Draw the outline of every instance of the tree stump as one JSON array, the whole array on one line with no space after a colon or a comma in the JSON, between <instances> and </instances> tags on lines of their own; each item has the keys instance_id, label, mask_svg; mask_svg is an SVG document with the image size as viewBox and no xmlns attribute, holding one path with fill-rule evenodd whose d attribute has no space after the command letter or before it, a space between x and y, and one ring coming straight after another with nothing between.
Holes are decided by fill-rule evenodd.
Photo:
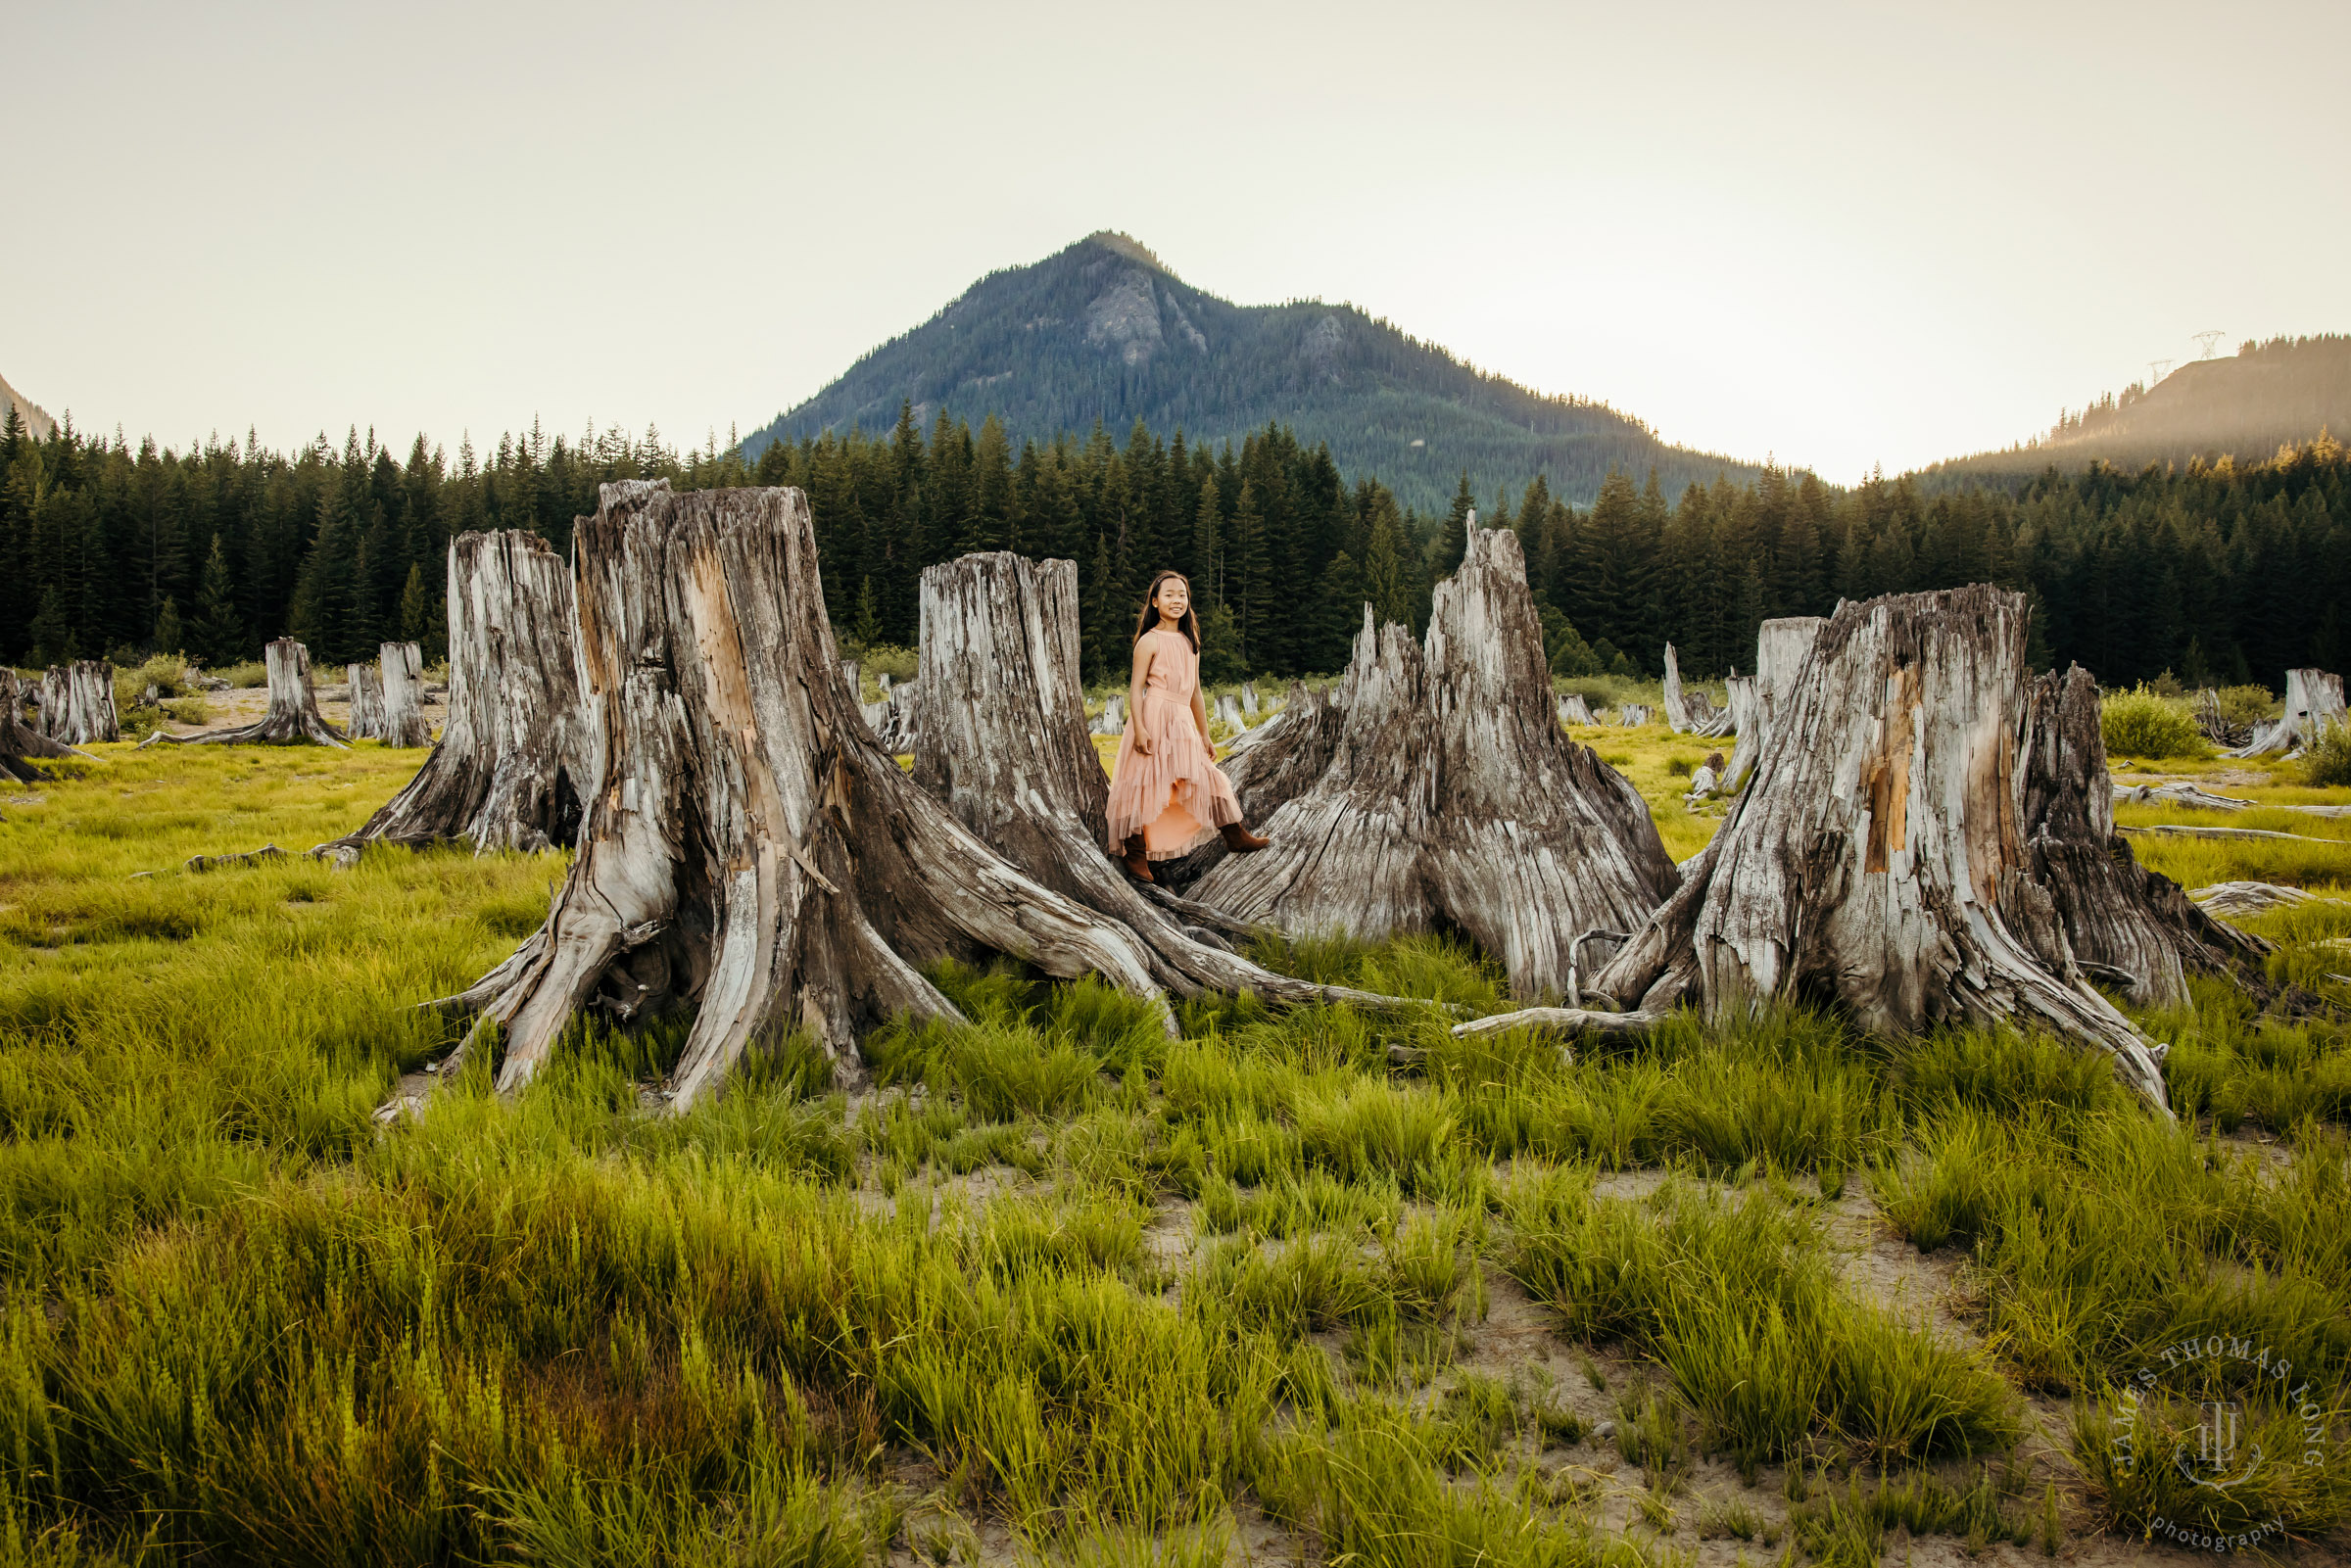
<instances>
[{"instance_id":1,"label":"tree stump","mask_svg":"<svg viewBox=\"0 0 2351 1568\"><path fill-rule=\"evenodd\" d=\"M110 662L83 659L46 669L39 693L41 732L50 738L72 746L120 739L120 726L114 689L115 670Z\"/></svg>"},{"instance_id":2,"label":"tree stump","mask_svg":"<svg viewBox=\"0 0 2351 1568\"><path fill-rule=\"evenodd\" d=\"M1588 727L1596 727L1600 722L1592 712L1586 698L1579 692L1570 692L1558 697L1558 716L1561 725Z\"/></svg>"},{"instance_id":3,"label":"tree stump","mask_svg":"<svg viewBox=\"0 0 2351 1568\"><path fill-rule=\"evenodd\" d=\"M320 716L311 681L309 652L304 644L290 638L270 641L265 648L268 705L264 718L256 724L178 736L159 730L139 744L141 749L158 744L262 744L284 745L311 743L348 750L345 736Z\"/></svg>"},{"instance_id":4,"label":"tree stump","mask_svg":"<svg viewBox=\"0 0 2351 1568\"><path fill-rule=\"evenodd\" d=\"M1296 776L1328 759L1262 827L1273 847L1217 863L1192 891L1198 901L1300 934L1336 929L1369 940L1400 932L1459 929L1502 961L1518 995L1563 991L1573 964L1571 944L1585 930L1630 928L1675 886L1677 876L1638 791L1560 730L1518 541L1511 530L1470 529L1462 568L1436 590L1424 649L1399 625L1373 629L1369 612L1326 720L1294 702L1295 731L1251 753L1251 763Z\"/></svg>"},{"instance_id":5,"label":"tree stump","mask_svg":"<svg viewBox=\"0 0 2351 1568\"><path fill-rule=\"evenodd\" d=\"M921 685L939 699L915 750L913 779L993 850L1030 878L1122 927L1142 950L1154 981L1179 996L1249 991L1278 1002L1332 1001L1384 1004L1393 1000L1272 974L1229 951L1217 930L1246 930L1224 915L1128 878L1106 851L1109 783L1085 729L1079 678L1080 651L1076 564L991 551L927 567L921 576Z\"/></svg>"},{"instance_id":6,"label":"tree stump","mask_svg":"<svg viewBox=\"0 0 2351 1568\"><path fill-rule=\"evenodd\" d=\"M2324 729L2349 723L2341 677L2313 668L2289 669L2282 716L2271 724L2258 727L2249 742L2227 754L2231 757L2251 757L2281 751L2296 755L2315 742Z\"/></svg>"},{"instance_id":7,"label":"tree stump","mask_svg":"<svg viewBox=\"0 0 2351 1568\"><path fill-rule=\"evenodd\" d=\"M1735 794L1745 784L1760 754L1775 711L1790 698L1825 619L1817 617L1789 617L1766 620L1759 626L1755 673L1743 686L1734 682L1729 694L1736 741L1728 764L1716 785L1718 794Z\"/></svg>"},{"instance_id":8,"label":"tree stump","mask_svg":"<svg viewBox=\"0 0 2351 1568\"><path fill-rule=\"evenodd\" d=\"M915 751L918 730L918 703L919 680L893 685L886 672L879 678L884 694L878 702L860 705L861 714L883 747L893 755L903 755Z\"/></svg>"},{"instance_id":9,"label":"tree stump","mask_svg":"<svg viewBox=\"0 0 2351 1568\"><path fill-rule=\"evenodd\" d=\"M1727 710L1716 711L1708 695L1699 690L1685 691L1679 675L1677 654L1673 644L1667 642L1664 649L1663 707L1669 729L1676 734L1686 734L1704 738L1717 737L1730 732L1730 718Z\"/></svg>"},{"instance_id":10,"label":"tree stump","mask_svg":"<svg viewBox=\"0 0 2351 1568\"><path fill-rule=\"evenodd\" d=\"M416 847L465 839L478 854L506 850L537 851L573 844L597 766L596 733L582 697L574 652L576 619L571 576L562 559L538 536L517 530L465 533L452 544L448 562L449 701L441 738L415 777L355 834L314 847L310 853L350 867L369 841Z\"/></svg>"},{"instance_id":11,"label":"tree stump","mask_svg":"<svg viewBox=\"0 0 2351 1568\"><path fill-rule=\"evenodd\" d=\"M1120 736L1124 735L1127 723L1126 698L1122 695L1113 695L1106 700L1103 710L1092 722L1089 727L1090 734L1099 736Z\"/></svg>"},{"instance_id":12,"label":"tree stump","mask_svg":"<svg viewBox=\"0 0 2351 1568\"><path fill-rule=\"evenodd\" d=\"M1258 695L1253 683L1244 683L1240 689L1239 697L1244 715L1253 723L1258 718L1260 706Z\"/></svg>"},{"instance_id":13,"label":"tree stump","mask_svg":"<svg viewBox=\"0 0 2351 1568\"><path fill-rule=\"evenodd\" d=\"M1340 725L1332 688L1311 688L1294 683L1282 712L1236 739L1220 765L1234 789L1245 823L1266 825L1289 802L1306 792L1326 774L1337 751ZM1214 839L1178 859L1153 863L1152 869L1162 885L1179 891L1189 888L1229 854L1221 839Z\"/></svg>"},{"instance_id":14,"label":"tree stump","mask_svg":"<svg viewBox=\"0 0 2351 1568\"><path fill-rule=\"evenodd\" d=\"M1619 726L1628 728L1645 726L1653 722L1655 716L1652 708L1645 704L1627 702L1620 705L1618 719Z\"/></svg>"},{"instance_id":15,"label":"tree stump","mask_svg":"<svg viewBox=\"0 0 2351 1568\"><path fill-rule=\"evenodd\" d=\"M29 693L16 670L0 664L0 780L21 784L52 777L53 770L41 764L69 758L95 760L72 745L42 734L37 726L24 720L24 706Z\"/></svg>"},{"instance_id":16,"label":"tree stump","mask_svg":"<svg viewBox=\"0 0 2351 1568\"><path fill-rule=\"evenodd\" d=\"M1015 953L1053 976L1098 973L1123 989L1157 995L1153 954L1128 929L1043 886L996 855L900 769L860 719L827 621L807 498L791 488L672 492L664 481L603 485L598 512L576 525L580 669L602 744L578 855L543 927L471 990L444 1005L477 1011L503 1031L502 1090L529 1081L576 1012L589 1006L624 1022L672 1004L695 1009L669 1100L681 1109L715 1087L745 1050L796 1028L841 1064L855 1063L859 1031L895 1015L958 1016L915 963L946 956Z\"/></svg>"},{"instance_id":17,"label":"tree stump","mask_svg":"<svg viewBox=\"0 0 2351 1568\"><path fill-rule=\"evenodd\" d=\"M1237 735L1248 728L1237 700L1230 692L1218 696L1212 707L1210 715L1212 723L1220 723L1225 726L1228 733Z\"/></svg>"},{"instance_id":18,"label":"tree stump","mask_svg":"<svg viewBox=\"0 0 2351 1568\"><path fill-rule=\"evenodd\" d=\"M350 712L345 727L346 736L353 740L364 738L379 739L383 737L385 698L382 685L374 665L355 663L346 666Z\"/></svg>"},{"instance_id":19,"label":"tree stump","mask_svg":"<svg viewBox=\"0 0 2351 1568\"><path fill-rule=\"evenodd\" d=\"M2206 688L2198 691L2194 703L2194 721L2199 732L2213 745L2226 751L2245 745L2252 738L2255 727L2231 722L2222 710L2217 689Z\"/></svg>"},{"instance_id":20,"label":"tree stump","mask_svg":"<svg viewBox=\"0 0 2351 1568\"><path fill-rule=\"evenodd\" d=\"M379 653L383 705L381 737L386 745L404 748L421 747L431 743L430 726L423 712L423 685L420 647L413 641L381 643Z\"/></svg>"},{"instance_id":21,"label":"tree stump","mask_svg":"<svg viewBox=\"0 0 2351 1568\"><path fill-rule=\"evenodd\" d=\"M2037 680L2031 693L2023 771L2021 830L2033 880L2048 893L2066 936L2065 949L2083 973L2121 986L2137 1006L2169 1006L2188 1001L2188 974L2235 974L2268 991L2263 963L2271 944L2223 924L2195 906L2175 882L2138 865L2127 842L2113 831L2113 794L2103 747L2097 685L2077 665L2062 677L2053 672ZM2028 927L2033 917L2027 906L2002 909L2013 926ZM2063 974L2062 961L2047 966Z\"/></svg>"},{"instance_id":22,"label":"tree stump","mask_svg":"<svg viewBox=\"0 0 2351 1568\"><path fill-rule=\"evenodd\" d=\"M1767 720L1754 779L1707 848L1684 869L1682 887L1643 922L1592 982L1602 996L1657 1015L1691 999L1717 1018L1775 997L1834 1000L1869 1029L1907 1034L1944 1022L2045 1026L2077 1044L2110 1053L2122 1081L2168 1117L2156 1055L2138 1031L2086 982L2049 965L2063 962L2063 935L2048 895L2031 877L2018 763L2032 717L2023 595L1981 587L1847 603L1820 630L1795 688ZM2039 913L2017 929L2009 918L2039 898Z\"/></svg>"}]
</instances>

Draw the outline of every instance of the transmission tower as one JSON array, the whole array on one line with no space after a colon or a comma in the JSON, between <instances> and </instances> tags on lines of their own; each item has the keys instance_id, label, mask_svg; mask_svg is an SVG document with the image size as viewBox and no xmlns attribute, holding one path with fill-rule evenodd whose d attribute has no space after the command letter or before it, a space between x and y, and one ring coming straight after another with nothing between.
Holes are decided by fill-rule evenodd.
<instances>
[{"instance_id":1,"label":"transmission tower","mask_svg":"<svg viewBox=\"0 0 2351 1568\"><path fill-rule=\"evenodd\" d=\"M2200 347L2199 359L2209 359L2214 357L2217 344L2226 334L2218 329L2194 333L2190 336Z\"/></svg>"},{"instance_id":2,"label":"transmission tower","mask_svg":"<svg viewBox=\"0 0 2351 1568\"><path fill-rule=\"evenodd\" d=\"M2175 361L2170 358L2149 361L2151 375L2148 385L2150 390L2163 379L2164 375Z\"/></svg>"}]
</instances>

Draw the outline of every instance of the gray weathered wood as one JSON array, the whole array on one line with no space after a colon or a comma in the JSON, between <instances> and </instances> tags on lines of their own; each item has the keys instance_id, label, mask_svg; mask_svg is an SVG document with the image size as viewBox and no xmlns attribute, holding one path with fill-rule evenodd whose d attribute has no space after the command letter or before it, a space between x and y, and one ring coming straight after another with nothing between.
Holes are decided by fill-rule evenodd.
<instances>
[{"instance_id":1,"label":"gray weathered wood","mask_svg":"<svg viewBox=\"0 0 2351 1568\"><path fill-rule=\"evenodd\" d=\"M1436 590L1424 647L1399 626L1374 627L1368 612L1344 680L1322 713L1294 693L1285 731L1248 754L1273 777L1306 784L1264 824L1272 848L1219 861L1191 891L1199 901L1301 934L1335 929L1372 940L1397 932L1460 929L1503 962L1519 995L1563 992L1576 932L1635 924L1675 884L1675 873L1638 791L1560 730L1518 544L1511 530L1471 529L1463 566ZM1235 780L1246 811L1261 803Z\"/></svg>"},{"instance_id":2,"label":"gray weathered wood","mask_svg":"<svg viewBox=\"0 0 2351 1568\"><path fill-rule=\"evenodd\" d=\"M1664 646L1663 708L1669 729L1676 734L1686 734L1704 738L1713 738L1731 733L1731 719L1728 711L1715 709L1709 697L1702 690L1684 689L1680 676L1676 650L1670 641Z\"/></svg>"},{"instance_id":3,"label":"gray weathered wood","mask_svg":"<svg viewBox=\"0 0 2351 1568\"><path fill-rule=\"evenodd\" d=\"M203 732L181 737L159 730L139 744L142 749L157 744L316 744L348 750L346 737L320 716L312 683L308 648L292 638L269 641L264 650L267 685L267 707L264 719L253 725Z\"/></svg>"},{"instance_id":4,"label":"gray weathered wood","mask_svg":"<svg viewBox=\"0 0 2351 1568\"><path fill-rule=\"evenodd\" d=\"M1601 723L1591 710L1585 697L1579 692L1570 692L1559 695L1557 704L1559 722L1563 725L1587 727L1596 727Z\"/></svg>"},{"instance_id":5,"label":"gray weathered wood","mask_svg":"<svg viewBox=\"0 0 2351 1568\"><path fill-rule=\"evenodd\" d=\"M1832 997L1867 1028L1907 1034L1945 1022L2034 1024L2110 1056L2123 1082L2168 1117L2156 1051L2132 1023L2075 973L2047 967L2063 959L2063 930L2049 896L2030 876L2018 770L2032 713L2025 654L2026 606L2022 595L1982 587L1843 604L1817 635L1796 686L1767 723L1753 782L1673 893L1593 979L1594 991L1652 1014L1693 1000L1714 1017L1745 1011L1771 997ZM2037 917L2020 932L2005 912L2030 905Z\"/></svg>"},{"instance_id":6,"label":"gray weathered wood","mask_svg":"<svg viewBox=\"0 0 2351 1568\"><path fill-rule=\"evenodd\" d=\"M354 663L347 666L347 687L349 713L344 729L348 737L355 740L363 738L382 739L384 728L384 696L382 684L374 665Z\"/></svg>"},{"instance_id":7,"label":"gray weathered wood","mask_svg":"<svg viewBox=\"0 0 2351 1568\"><path fill-rule=\"evenodd\" d=\"M2206 885L2189 891L2187 896L2208 914L2218 917L2240 918L2261 914L2275 907L2297 905L2318 900L2318 896L2302 888L2249 880L2238 880Z\"/></svg>"},{"instance_id":8,"label":"gray weathered wood","mask_svg":"<svg viewBox=\"0 0 2351 1568\"><path fill-rule=\"evenodd\" d=\"M2341 677L2310 667L2288 670L2282 715L2279 720L2258 728L2249 742L2226 754L2232 757L2250 757L2279 752L2297 754L2313 743L2326 727L2349 724Z\"/></svg>"},{"instance_id":9,"label":"gray weathered wood","mask_svg":"<svg viewBox=\"0 0 2351 1568\"><path fill-rule=\"evenodd\" d=\"M971 554L924 569L920 587L922 687L939 697L936 723L925 726L914 755L913 778L987 845L1030 878L1126 928L1144 953L1154 981L1176 995L1250 992L1279 1002L1327 1001L1386 1004L1390 999L1275 974L1187 931L1185 927L1228 927L1227 916L1129 879L1106 852L1108 779L1086 732L1079 677L1080 658L1076 567L1070 560L1035 561L1005 552Z\"/></svg>"},{"instance_id":10,"label":"gray weathered wood","mask_svg":"<svg viewBox=\"0 0 2351 1568\"><path fill-rule=\"evenodd\" d=\"M568 846L577 836L588 789L598 771L596 728L583 700L575 655L576 617L571 574L560 557L535 534L517 530L461 534L449 548L447 597L450 660L448 706L441 738L414 778L355 833L314 847L310 853L348 867L371 841L412 847L463 840L480 853Z\"/></svg>"},{"instance_id":11,"label":"gray weathered wood","mask_svg":"<svg viewBox=\"0 0 2351 1568\"><path fill-rule=\"evenodd\" d=\"M120 736L115 693L115 669L109 661L82 660L49 667L43 677L39 695L41 732L50 738L76 746L93 742L118 740Z\"/></svg>"},{"instance_id":12,"label":"gray weathered wood","mask_svg":"<svg viewBox=\"0 0 2351 1568\"><path fill-rule=\"evenodd\" d=\"M2137 864L2127 842L2117 836L2112 816L2113 794L2102 741L2098 689L2093 679L2077 665L2064 675L2043 675L2033 686L2021 775L2021 829L2031 876L2050 896L2076 964L2119 978L2135 1005L2167 1007L2188 1001L2187 976L2195 974L2235 974L2266 994L2263 965L2271 944L2228 927L2194 905L2175 882ZM2032 916L2021 906L2003 909L2012 923L2029 926Z\"/></svg>"},{"instance_id":13,"label":"gray weathered wood","mask_svg":"<svg viewBox=\"0 0 2351 1568\"><path fill-rule=\"evenodd\" d=\"M1090 724L1089 730L1092 735L1118 736L1123 735L1127 724L1126 697L1115 694L1106 699L1103 710Z\"/></svg>"},{"instance_id":14,"label":"gray weathered wood","mask_svg":"<svg viewBox=\"0 0 2351 1568\"><path fill-rule=\"evenodd\" d=\"M1744 689L1735 682L1730 692L1736 741L1727 766L1716 787L1717 794L1732 794L1744 787L1763 745L1776 709L1785 702L1799 679L1817 635L1826 622L1820 617L1784 617L1763 621L1758 630L1756 665Z\"/></svg>"},{"instance_id":15,"label":"gray weathered wood","mask_svg":"<svg viewBox=\"0 0 2351 1568\"><path fill-rule=\"evenodd\" d=\"M832 641L806 497L792 488L672 492L664 481L603 485L597 514L578 522L579 663L602 743L579 851L544 927L472 989L441 1005L473 1012L503 1032L502 1090L529 1082L584 1007L625 1022L673 1005L694 1013L669 1094L680 1109L714 1089L744 1051L796 1029L844 1067L856 1061L859 1032L896 1015L951 1019L957 1011L916 966L941 957L1014 953L1051 976L1096 973L1123 989L1157 996L1153 955L1129 929L1046 887L1000 857L896 765L860 718Z\"/></svg>"},{"instance_id":16,"label":"gray weathered wood","mask_svg":"<svg viewBox=\"0 0 2351 1568\"><path fill-rule=\"evenodd\" d=\"M431 729L423 711L422 660L419 645L412 641L387 641L379 646L379 667L383 697L382 739L387 745L405 748L422 747L431 743Z\"/></svg>"},{"instance_id":17,"label":"gray weathered wood","mask_svg":"<svg viewBox=\"0 0 2351 1568\"><path fill-rule=\"evenodd\" d=\"M55 770L42 764L67 759L95 760L72 745L41 734L36 724L27 721L24 711L29 695L16 670L0 664L0 781L21 784L53 777Z\"/></svg>"},{"instance_id":18,"label":"gray weathered wood","mask_svg":"<svg viewBox=\"0 0 2351 1568\"><path fill-rule=\"evenodd\" d=\"M1619 705L1617 724L1621 727L1640 727L1654 722L1655 712L1649 705L1629 702Z\"/></svg>"}]
</instances>

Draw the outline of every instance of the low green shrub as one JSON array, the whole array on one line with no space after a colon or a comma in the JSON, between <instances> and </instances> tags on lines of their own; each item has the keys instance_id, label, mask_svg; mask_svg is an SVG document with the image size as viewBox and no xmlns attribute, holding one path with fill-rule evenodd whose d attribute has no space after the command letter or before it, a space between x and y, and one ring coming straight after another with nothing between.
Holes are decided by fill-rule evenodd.
<instances>
[{"instance_id":1,"label":"low green shrub","mask_svg":"<svg viewBox=\"0 0 2351 1568\"><path fill-rule=\"evenodd\" d=\"M2148 758L2191 757L2205 755L2210 749L2183 705L2167 700L2142 685L2129 691L2117 691L2104 695L2101 706L2101 730L2107 754Z\"/></svg>"},{"instance_id":2,"label":"low green shrub","mask_svg":"<svg viewBox=\"0 0 2351 1568\"><path fill-rule=\"evenodd\" d=\"M2304 776L2309 784L2320 786L2351 786L2351 726L2338 722L2323 728L2317 740L2306 751L2303 760Z\"/></svg>"}]
</instances>

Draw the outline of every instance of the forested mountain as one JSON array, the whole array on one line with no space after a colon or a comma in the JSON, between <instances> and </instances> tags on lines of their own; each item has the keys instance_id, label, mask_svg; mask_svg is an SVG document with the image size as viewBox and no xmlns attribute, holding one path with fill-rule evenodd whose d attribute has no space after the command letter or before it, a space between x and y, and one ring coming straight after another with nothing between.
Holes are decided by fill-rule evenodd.
<instances>
[{"instance_id":1,"label":"forested mountain","mask_svg":"<svg viewBox=\"0 0 2351 1568\"><path fill-rule=\"evenodd\" d=\"M2189 361L2149 387L2138 382L2077 412L2067 410L2047 433L2018 447L1939 463L1921 476L1930 488L1988 479L2018 482L2052 468L2074 472L2097 460L2132 471L2150 463L2183 465L2193 460L2263 458L2327 431L2339 439L2351 434L2351 336L2337 334L2243 343L2234 356Z\"/></svg>"},{"instance_id":2,"label":"forested mountain","mask_svg":"<svg viewBox=\"0 0 2351 1568\"><path fill-rule=\"evenodd\" d=\"M1127 236L1100 232L1037 263L990 273L922 325L872 352L818 395L754 433L744 445L753 459L770 444L824 432L887 431L905 402L926 429L941 413L977 426L994 414L1014 445L1103 424L1115 433L1138 421L1212 449L1276 422L1306 447L1326 446L1343 471L1378 474L1404 506L1442 509L1464 469L1478 493L1523 488L1538 475L1566 499L1589 503L1608 471L1657 472L1669 490L1716 478L1753 479L1755 466L1664 444L1640 421L1595 402L1541 395L1474 368L1351 307L1309 302L1243 308L1189 286Z\"/></svg>"},{"instance_id":3,"label":"forested mountain","mask_svg":"<svg viewBox=\"0 0 2351 1568\"><path fill-rule=\"evenodd\" d=\"M284 454L225 445L185 452L59 431L32 441L12 409L0 429L0 651L34 665L69 656L182 647L216 662L254 656L264 640L292 631L323 665L371 656L380 637L439 641L447 539L465 528L532 527L562 548L604 479L661 475L681 486L796 483L811 495L829 611L847 638L911 642L920 567L972 549L1004 548L1078 561L1086 665L1095 677L1123 669L1142 581L1163 564L1191 574L1207 625L1210 677L1338 670L1367 600L1384 616L1424 626L1431 586L1461 558L1467 487L1437 514L1406 509L1378 477L1346 474L1327 450L1275 425L1214 451L1145 428L1012 446L1000 426L936 417L927 435L904 408L890 429L770 445L753 464L731 452L675 453L657 436L504 437L485 459L464 446L453 463L418 436L404 458L359 433ZM2278 684L2289 664L2343 668L2351 586L2351 456L2327 439L2252 462L2042 475L2025 485L1930 494L1908 478L1837 491L1808 474L1776 471L1667 492L1655 476L1609 475L1590 506L1569 505L1542 479L1480 509L1519 531L1558 671L1656 667L1667 638L1699 677L1749 664L1761 618L1831 610L1837 599L1991 580L2033 595L2036 660L2078 660L2109 684L2159 674Z\"/></svg>"},{"instance_id":4,"label":"forested mountain","mask_svg":"<svg viewBox=\"0 0 2351 1568\"><path fill-rule=\"evenodd\" d=\"M0 378L0 404L13 405L32 436L38 439L46 439L54 427L54 420L44 409L32 404L14 389L4 378Z\"/></svg>"}]
</instances>

